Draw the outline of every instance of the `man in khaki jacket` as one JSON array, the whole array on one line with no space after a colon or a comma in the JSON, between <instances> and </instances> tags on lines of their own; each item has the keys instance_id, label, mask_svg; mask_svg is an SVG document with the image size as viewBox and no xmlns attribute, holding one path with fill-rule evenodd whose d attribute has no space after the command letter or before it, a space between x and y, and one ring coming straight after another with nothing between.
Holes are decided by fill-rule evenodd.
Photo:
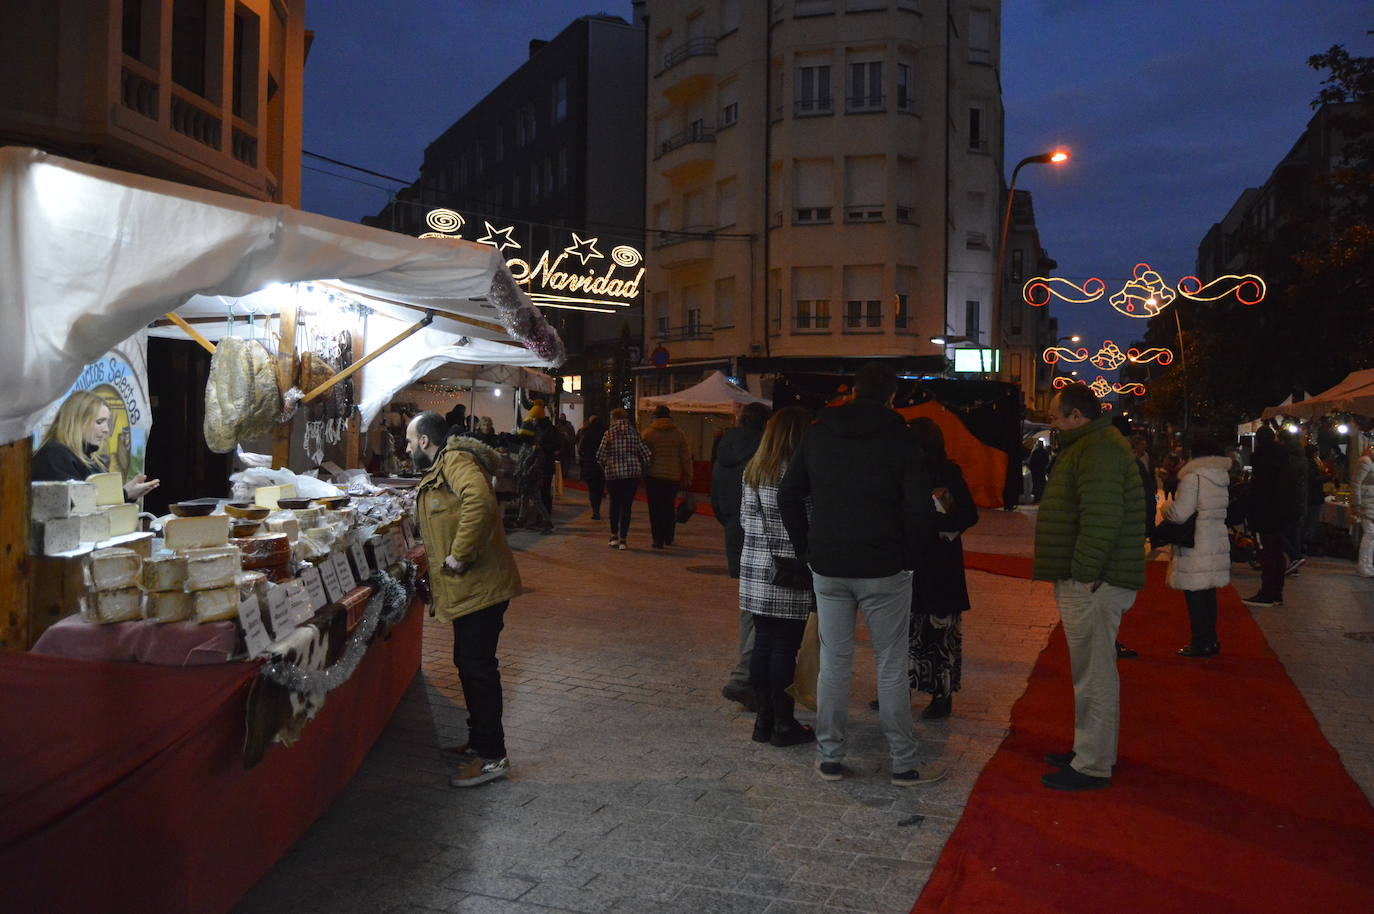
<instances>
[{"instance_id":1,"label":"man in khaki jacket","mask_svg":"<svg viewBox=\"0 0 1374 914\"><path fill-rule=\"evenodd\" d=\"M454 657L469 711L469 743L458 750L459 766L450 782L453 787L470 787L504 776L509 770L502 723L502 691L496 651L506 609L521 587L519 572L504 534L500 509L489 481L495 470L496 452L471 438L456 437L446 443L447 425L440 415L427 411L415 417L407 427L407 450L417 470L425 473L417 492L416 510L429 561L434 616L453 625Z\"/></svg>"},{"instance_id":2,"label":"man in khaki jacket","mask_svg":"<svg viewBox=\"0 0 1374 914\"><path fill-rule=\"evenodd\" d=\"M684 434L674 423L669 408L660 404L655 410L655 419L641 434L652 455L651 461L645 472L645 484L653 548L660 549L673 543L676 523L675 514L676 495L679 490L688 491L693 477L693 459L690 446Z\"/></svg>"}]
</instances>

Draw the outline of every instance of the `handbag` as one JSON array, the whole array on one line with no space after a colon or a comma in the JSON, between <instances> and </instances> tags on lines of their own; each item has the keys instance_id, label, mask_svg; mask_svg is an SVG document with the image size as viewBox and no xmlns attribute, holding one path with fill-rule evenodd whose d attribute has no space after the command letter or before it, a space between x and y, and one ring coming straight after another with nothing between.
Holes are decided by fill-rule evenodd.
<instances>
[{"instance_id":1,"label":"handbag","mask_svg":"<svg viewBox=\"0 0 1374 914\"><path fill-rule=\"evenodd\" d=\"M695 514L696 504L696 499L695 494L689 491L683 497L676 507L675 518L677 524L685 524Z\"/></svg>"},{"instance_id":2,"label":"handbag","mask_svg":"<svg viewBox=\"0 0 1374 914\"><path fill-rule=\"evenodd\" d=\"M809 590L813 589L812 573L806 563L799 558L773 555L772 560L774 568L770 584L787 589L804 590Z\"/></svg>"},{"instance_id":3,"label":"handbag","mask_svg":"<svg viewBox=\"0 0 1374 914\"><path fill-rule=\"evenodd\" d=\"M1156 526L1154 534L1151 538L1151 544L1157 547L1166 545L1181 546L1190 548L1194 547L1197 515L1195 511L1186 521L1176 522L1165 520Z\"/></svg>"},{"instance_id":4,"label":"handbag","mask_svg":"<svg viewBox=\"0 0 1374 914\"><path fill-rule=\"evenodd\" d=\"M810 710L816 710L816 688L819 669L819 641L817 624L818 620L817 613L811 612L808 616L801 644L798 652L793 683L785 690L797 704Z\"/></svg>"}]
</instances>

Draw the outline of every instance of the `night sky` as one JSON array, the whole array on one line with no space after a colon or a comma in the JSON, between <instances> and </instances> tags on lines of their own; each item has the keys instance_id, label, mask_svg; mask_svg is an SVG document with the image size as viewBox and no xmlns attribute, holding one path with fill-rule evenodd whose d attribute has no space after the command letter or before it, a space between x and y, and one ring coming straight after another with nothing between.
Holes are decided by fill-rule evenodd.
<instances>
[{"instance_id":1,"label":"night sky","mask_svg":"<svg viewBox=\"0 0 1374 914\"><path fill-rule=\"evenodd\" d=\"M1004 0L1002 64L1008 170L1022 157L1064 144L1074 155L1064 167L1026 166L1017 185L1033 192L1042 243L1060 266L1056 274L1078 280L1098 275L1113 294L1137 262L1147 261L1171 284L1193 271L1197 244L1246 187L1261 185L1306 126L1321 77L1305 64L1308 57L1341 42L1355 55L1374 55L1374 4L1308 0ZM578 15L603 11L631 19L630 3L610 0L589 4L568 0L390 0L383 4L313 0L307 7L307 26L317 34L306 70L304 148L406 180L416 178L424 147L525 60L529 38L552 38ZM303 207L350 221L377 212L397 185L306 159ZM1124 346L1143 332L1144 322L1117 315L1103 300L1091 305L1056 307L1062 334L1082 332L1091 344L1109 335ZM349 176L348 180L321 174L320 168Z\"/></svg>"}]
</instances>

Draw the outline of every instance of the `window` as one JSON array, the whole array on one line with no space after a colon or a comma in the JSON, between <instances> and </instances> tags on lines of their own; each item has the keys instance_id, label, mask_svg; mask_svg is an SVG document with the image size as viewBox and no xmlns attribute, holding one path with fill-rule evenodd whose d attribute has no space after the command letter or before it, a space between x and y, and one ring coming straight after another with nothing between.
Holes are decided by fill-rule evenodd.
<instances>
[{"instance_id":1,"label":"window","mask_svg":"<svg viewBox=\"0 0 1374 914\"><path fill-rule=\"evenodd\" d=\"M552 119L554 123L562 122L567 117L568 93L568 86L566 77L560 77L553 83L552 98Z\"/></svg>"},{"instance_id":2,"label":"window","mask_svg":"<svg viewBox=\"0 0 1374 914\"><path fill-rule=\"evenodd\" d=\"M174 0L172 11L172 78L177 85L199 96L208 98L207 89L207 74L208 44L214 23L208 0Z\"/></svg>"},{"instance_id":3,"label":"window","mask_svg":"<svg viewBox=\"0 0 1374 914\"><path fill-rule=\"evenodd\" d=\"M733 176L717 183L717 215L716 222L719 227L733 226L737 219L737 180Z\"/></svg>"},{"instance_id":4,"label":"window","mask_svg":"<svg viewBox=\"0 0 1374 914\"><path fill-rule=\"evenodd\" d=\"M502 127L498 126L494 133L493 144L493 149L494 161L499 162L503 159L504 151L504 131Z\"/></svg>"},{"instance_id":5,"label":"window","mask_svg":"<svg viewBox=\"0 0 1374 914\"><path fill-rule=\"evenodd\" d=\"M845 266L844 271L844 287L845 301L844 330L849 331L863 331L880 330L882 326L881 292L882 280L882 266Z\"/></svg>"},{"instance_id":6,"label":"window","mask_svg":"<svg viewBox=\"0 0 1374 914\"><path fill-rule=\"evenodd\" d=\"M971 106L968 110L968 149L972 151L988 152L988 140L985 132L986 128L983 108L979 106Z\"/></svg>"},{"instance_id":7,"label":"window","mask_svg":"<svg viewBox=\"0 0 1374 914\"><path fill-rule=\"evenodd\" d=\"M912 97L912 85L911 81L912 69L911 64L899 63L897 67L896 98L896 106L898 111L911 112L914 108Z\"/></svg>"},{"instance_id":8,"label":"window","mask_svg":"<svg viewBox=\"0 0 1374 914\"><path fill-rule=\"evenodd\" d=\"M990 250L987 233L982 231L966 231L966 248L972 250Z\"/></svg>"},{"instance_id":9,"label":"window","mask_svg":"<svg viewBox=\"0 0 1374 914\"><path fill-rule=\"evenodd\" d=\"M731 277L715 281L715 327L721 328L734 326L735 279Z\"/></svg>"},{"instance_id":10,"label":"window","mask_svg":"<svg viewBox=\"0 0 1374 914\"><path fill-rule=\"evenodd\" d=\"M895 304L894 325L896 330L903 330L907 329L910 322L909 309L909 293L898 293L895 297Z\"/></svg>"},{"instance_id":11,"label":"window","mask_svg":"<svg viewBox=\"0 0 1374 914\"><path fill-rule=\"evenodd\" d=\"M1011 354L1011 379L1012 383L1019 383L1022 378L1022 354L1015 352Z\"/></svg>"},{"instance_id":12,"label":"window","mask_svg":"<svg viewBox=\"0 0 1374 914\"><path fill-rule=\"evenodd\" d=\"M845 222L881 222L884 216L885 160L883 156L864 156L845 158Z\"/></svg>"},{"instance_id":13,"label":"window","mask_svg":"<svg viewBox=\"0 0 1374 914\"><path fill-rule=\"evenodd\" d=\"M983 219L987 211L987 197L985 193L978 191L971 191L966 194L966 214L970 221L976 223Z\"/></svg>"},{"instance_id":14,"label":"window","mask_svg":"<svg viewBox=\"0 0 1374 914\"><path fill-rule=\"evenodd\" d=\"M534 106L532 105L525 109L527 123L526 130L527 140L532 141L536 136L536 112Z\"/></svg>"},{"instance_id":15,"label":"window","mask_svg":"<svg viewBox=\"0 0 1374 914\"><path fill-rule=\"evenodd\" d=\"M704 329L702 321L703 302L705 290L704 285L695 284L684 287L683 292L683 304L686 316L685 338L691 339L700 337L704 335Z\"/></svg>"},{"instance_id":16,"label":"window","mask_svg":"<svg viewBox=\"0 0 1374 914\"><path fill-rule=\"evenodd\" d=\"M687 308L686 337L690 339L698 337L702 335L701 308Z\"/></svg>"},{"instance_id":17,"label":"window","mask_svg":"<svg viewBox=\"0 0 1374 914\"><path fill-rule=\"evenodd\" d=\"M739 115L738 106L738 82L733 80L721 86L719 93L719 106L718 127L723 129L736 123Z\"/></svg>"},{"instance_id":18,"label":"window","mask_svg":"<svg viewBox=\"0 0 1374 914\"><path fill-rule=\"evenodd\" d=\"M969 13L968 28L968 60L973 63L990 64L992 59L991 49L992 45L992 19L990 10L984 9L971 9Z\"/></svg>"},{"instance_id":19,"label":"window","mask_svg":"<svg viewBox=\"0 0 1374 914\"><path fill-rule=\"evenodd\" d=\"M707 228L705 216L705 193L701 190L696 190L683 195L683 228L700 231Z\"/></svg>"},{"instance_id":20,"label":"window","mask_svg":"<svg viewBox=\"0 0 1374 914\"><path fill-rule=\"evenodd\" d=\"M882 81L882 61L868 61L866 62L851 62L849 66L849 79L847 103L847 111L872 111L881 110L883 102Z\"/></svg>"},{"instance_id":21,"label":"window","mask_svg":"<svg viewBox=\"0 0 1374 914\"><path fill-rule=\"evenodd\" d=\"M740 22L740 0L722 0L720 15L720 30L722 35L738 29Z\"/></svg>"},{"instance_id":22,"label":"window","mask_svg":"<svg viewBox=\"0 0 1374 914\"><path fill-rule=\"evenodd\" d=\"M653 211L653 221L652 228L661 232L669 230L670 208L667 201L655 204Z\"/></svg>"},{"instance_id":23,"label":"window","mask_svg":"<svg viewBox=\"0 0 1374 914\"><path fill-rule=\"evenodd\" d=\"M796 115L801 116L831 113L832 103L830 81L830 66L826 64L799 67L796 95Z\"/></svg>"},{"instance_id":24,"label":"window","mask_svg":"<svg viewBox=\"0 0 1374 914\"><path fill-rule=\"evenodd\" d=\"M818 223L830 221L833 195L832 159L814 159L810 160L795 160L793 169L794 189L793 195L794 223Z\"/></svg>"},{"instance_id":25,"label":"window","mask_svg":"<svg viewBox=\"0 0 1374 914\"><path fill-rule=\"evenodd\" d=\"M155 65L158 46L158 23L160 8L160 0L123 0L122 11L122 51L125 55L150 65Z\"/></svg>"},{"instance_id":26,"label":"window","mask_svg":"<svg viewBox=\"0 0 1374 914\"><path fill-rule=\"evenodd\" d=\"M236 5L233 20L233 29L232 114L250 123L256 123L258 100L257 87L259 35L260 21L258 16L241 6Z\"/></svg>"},{"instance_id":27,"label":"window","mask_svg":"<svg viewBox=\"0 0 1374 914\"><path fill-rule=\"evenodd\" d=\"M511 206L516 209L522 205L520 178L519 174L512 177L511 190Z\"/></svg>"},{"instance_id":28,"label":"window","mask_svg":"<svg viewBox=\"0 0 1374 914\"><path fill-rule=\"evenodd\" d=\"M515 143L517 148L524 146L526 142L524 112L522 108L516 112L515 133Z\"/></svg>"},{"instance_id":29,"label":"window","mask_svg":"<svg viewBox=\"0 0 1374 914\"><path fill-rule=\"evenodd\" d=\"M1016 248L1011 251L1011 259L1010 276L1012 282L1019 285L1024 281L1024 249Z\"/></svg>"},{"instance_id":30,"label":"window","mask_svg":"<svg viewBox=\"0 0 1374 914\"><path fill-rule=\"evenodd\" d=\"M474 148L473 161L473 169L472 176L474 180L480 179L484 171L484 155L482 143L478 143Z\"/></svg>"},{"instance_id":31,"label":"window","mask_svg":"<svg viewBox=\"0 0 1374 914\"><path fill-rule=\"evenodd\" d=\"M558 154L558 180L559 186L567 186L569 179L569 166L567 149L564 147L559 149Z\"/></svg>"},{"instance_id":32,"label":"window","mask_svg":"<svg viewBox=\"0 0 1374 914\"><path fill-rule=\"evenodd\" d=\"M896 212L895 217L897 222L915 223L914 190L916 183L916 159L901 156L898 160L895 193Z\"/></svg>"},{"instance_id":33,"label":"window","mask_svg":"<svg viewBox=\"0 0 1374 914\"><path fill-rule=\"evenodd\" d=\"M543 164L544 170L543 183L546 193L553 194L557 189L554 178L553 160L549 157L545 157Z\"/></svg>"},{"instance_id":34,"label":"window","mask_svg":"<svg viewBox=\"0 0 1374 914\"><path fill-rule=\"evenodd\" d=\"M653 292L651 313L657 329L657 333L660 338L667 336L670 326L669 303L668 292Z\"/></svg>"},{"instance_id":35,"label":"window","mask_svg":"<svg viewBox=\"0 0 1374 914\"><path fill-rule=\"evenodd\" d=\"M830 267L807 267L793 269L793 291L795 306L795 326L798 331L828 331L830 323Z\"/></svg>"},{"instance_id":36,"label":"window","mask_svg":"<svg viewBox=\"0 0 1374 914\"><path fill-rule=\"evenodd\" d=\"M981 342L980 320L981 316L981 302L977 300L966 300L964 335L976 342Z\"/></svg>"}]
</instances>

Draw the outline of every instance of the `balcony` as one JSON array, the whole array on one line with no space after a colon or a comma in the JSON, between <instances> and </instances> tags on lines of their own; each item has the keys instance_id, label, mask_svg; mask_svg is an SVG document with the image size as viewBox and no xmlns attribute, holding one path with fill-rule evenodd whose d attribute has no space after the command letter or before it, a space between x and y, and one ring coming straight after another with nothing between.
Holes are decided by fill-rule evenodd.
<instances>
[{"instance_id":1,"label":"balcony","mask_svg":"<svg viewBox=\"0 0 1374 914\"><path fill-rule=\"evenodd\" d=\"M656 162L662 159L661 175L675 182L702 180L714 167L716 133L715 128L702 121L694 121L685 131L660 141L656 144L654 158Z\"/></svg>"},{"instance_id":2,"label":"balcony","mask_svg":"<svg viewBox=\"0 0 1374 914\"><path fill-rule=\"evenodd\" d=\"M794 103L794 116L799 118L804 117L825 116L832 115L834 111L833 99L829 97L821 98L804 98L796 99Z\"/></svg>"},{"instance_id":3,"label":"balcony","mask_svg":"<svg viewBox=\"0 0 1374 914\"><path fill-rule=\"evenodd\" d=\"M654 333L654 339L660 342L682 342L700 340L711 340L713 336L713 326L702 323L694 323L690 322L686 325L678 327L667 327L659 326Z\"/></svg>"},{"instance_id":4,"label":"balcony","mask_svg":"<svg viewBox=\"0 0 1374 914\"><path fill-rule=\"evenodd\" d=\"M884 108L884 97L881 93L876 95L854 95L846 98L846 113L867 113L882 112Z\"/></svg>"},{"instance_id":5,"label":"balcony","mask_svg":"<svg viewBox=\"0 0 1374 914\"><path fill-rule=\"evenodd\" d=\"M664 53L661 62L661 68L655 75L665 96L673 102L682 103L702 95L714 85L714 62L709 59L717 56L715 37L703 37L691 38L683 44Z\"/></svg>"},{"instance_id":6,"label":"balcony","mask_svg":"<svg viewBox=\"0 0 1374 914\"><path fill-rule=\"evenodd\" d=\"M714 233L712 227L702 226L689 226L681 230L660 232L655 242L655 261L658 266L665 269L672 269L710 261L713 253Z\"/></svg>"},{"instance_id":7,"label":"balcony","mask_svg":"<svg viewBox=\"0 0 1374 914\"><path fill-rule=\"evenodd\" d=\"M702 121L695 121L687 129L658 143L656 147L654 157L656 161L676 149L696 143L715 143L715 128L707 125Z\"/></svg>"}]
</instances>

